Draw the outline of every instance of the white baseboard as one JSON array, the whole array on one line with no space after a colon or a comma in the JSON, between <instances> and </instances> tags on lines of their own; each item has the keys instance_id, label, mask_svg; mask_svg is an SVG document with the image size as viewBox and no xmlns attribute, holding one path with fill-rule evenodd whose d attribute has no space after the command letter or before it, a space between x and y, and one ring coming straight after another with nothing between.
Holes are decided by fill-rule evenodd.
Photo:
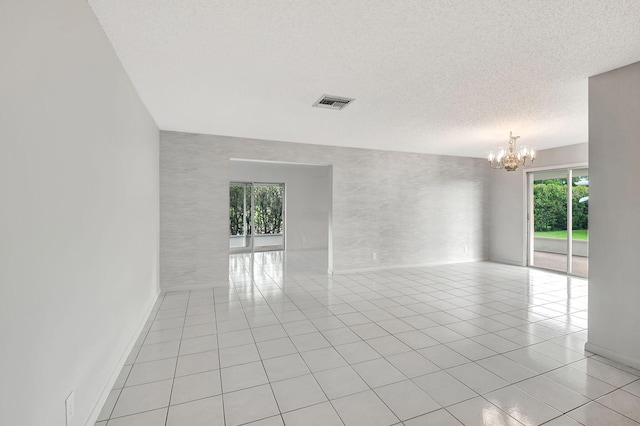
<instances>
[{"instance_id":1,"label":"white baseboard","mask_svg":"<svg viewBox=\"0 0 640 426\"><path fill-rule=\"evenodd\" d=\"M221 282L219 283L215 283L211 285L197 285L175 286L170 286L161 288L161 293L164 294L170 292L174 292L196 290L204 290L218 288L225 288L229 287L229 282Z\"/></svg>"},{"instance_id":2,"label":"white baseboard","mask_svg":"<svg viewBox=\"0 0 640 426\"><path fill-rule=\"evenodd\" d=\"M158 289L155 295L150 299L150 303L145 308L135 331L132 335L128 343L124 352L112 370L110 377L103 390L98 400L94 406L88 419L85 424L85 426L93 426L96 422L105 403L131 351L142 331L161 293Z\"/></svg>"},{"instance_id":3,"label":"white baseboard","mask_svg":"<svg viewBox=\"0 0 640 426\"><path fill-rule=\"evenodd\" d=\"M393 265L370 267L360 268L340 270L335 270L331 271L333 275L338 275L354 273L371 272L379 271L384 270L389 270L411 268L430 267L440 265L444 265L462 263L466 263L487 261L489 259L483 258L473 258L471 259L460 260L445 262L435 262L418 264Z\"/></svg>"},{"instance_id":4,"label":"white baseboard","mask_svg":"<svg viewBox=\"0 0 640 426\"><path fill-rule=\"evenodd\" d=\"M526 266L523 262L519 261L516 261L509 259L494 258L490 258L489 261L497 263L507 264L517 266Z\"/></svg>"},{"instance_id":5,"label":"white baseboard","mask_svg":"<svg viewBox=\"0 0 640 426\"><path fill-rule=\"evenodd\" d=\"M633 357L626 356L610 350L606 348L593 343L587 342L585 345L585 350L612 360L636 369L640 370L640 359Z\"/></svg>"}]
</instances>

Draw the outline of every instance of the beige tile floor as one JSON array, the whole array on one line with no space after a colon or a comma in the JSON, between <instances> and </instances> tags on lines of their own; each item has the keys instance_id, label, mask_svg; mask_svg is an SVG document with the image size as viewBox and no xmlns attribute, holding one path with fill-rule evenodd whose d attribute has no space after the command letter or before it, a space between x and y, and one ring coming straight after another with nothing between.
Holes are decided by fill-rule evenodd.
<instances>
[{"instance_id":1,"label":"beige tile floor","mask_svg":"<svg viewBox=\"0 0 640 426\"><path fill-rule=\"evenodd\" d=\"M287 254L272 252L231 257L229 287L206 290L162 294L102 411L97 426L302 425L522 425L638 425L640 421L640 372L583 351L587 322L587 280L544 271L484 262L326 276L326 263L312 252Z\"/></svg>"}]
</instances>

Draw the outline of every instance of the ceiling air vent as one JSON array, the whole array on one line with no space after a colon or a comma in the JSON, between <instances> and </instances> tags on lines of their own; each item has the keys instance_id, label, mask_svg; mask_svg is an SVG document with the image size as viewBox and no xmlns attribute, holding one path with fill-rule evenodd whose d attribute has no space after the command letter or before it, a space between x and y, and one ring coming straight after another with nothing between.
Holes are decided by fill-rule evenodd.
<instances>
[{"instance_id":1,"label":"ceiling air vent","mask_svg":"<svg viewBox=\"0 0 640 426\"><path fill-rule=\"evenodd\" d=\"M333 109L336 110L340 110L344 108L355 100L355 99L333 96L327 95L323 95L320 99L313 104L313 107Z\"/></svg>"}]
</instances>

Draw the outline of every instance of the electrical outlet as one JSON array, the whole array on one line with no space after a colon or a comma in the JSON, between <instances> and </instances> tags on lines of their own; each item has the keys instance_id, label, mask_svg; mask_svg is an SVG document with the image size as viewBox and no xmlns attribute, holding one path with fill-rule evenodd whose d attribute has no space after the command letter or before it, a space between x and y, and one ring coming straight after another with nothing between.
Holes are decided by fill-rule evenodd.
<instances>
[{"instance_id":1,"label":"electrical outlet","mask_svg":"<svg viewBox=\"0 0 640 426\"><path fill-rule=\"evenodd\" d=\"M66 417L66 425L69 426L73 417L75 413L75 398L73 390L69 395L65 401Z\"/></svg>"},{"instance_id":2,"label":"electrical outlet","mask_svg":"<svg viewBox=\"0 0 640 426\"><path fill-rule=\"evenodd\" d=\"M376 260L377 258L377 253L373 252L372 255L372 260Z\"/></svg>"}]
</instances>

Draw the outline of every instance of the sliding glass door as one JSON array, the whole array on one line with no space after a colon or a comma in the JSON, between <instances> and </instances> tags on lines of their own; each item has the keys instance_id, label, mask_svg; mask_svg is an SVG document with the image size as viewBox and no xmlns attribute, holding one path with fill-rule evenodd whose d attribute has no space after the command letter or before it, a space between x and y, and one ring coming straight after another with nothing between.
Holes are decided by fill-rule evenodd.
<instances>
[{"instance_id":1,"label":"sliding glass door","mask_svg":"<svg viewBox=\"0 0 640 426\"><path fill-rule=\"evenodd\" d=\"M243 252L277 250L283 250L285 245L284 232L284 195L285 191L284 184L250 183L230 183L230 235L229 246L231 252Z\"/></svg>"},{"instance_id":2,"label":"sliding glass door","mask_svg":"<svg viewBox=\"0 0 640 426\"><path fill-rule=\"evenodd\" d=\"M589 181L588 168L572 170L572 212L571 216L572 228L571 237L572 261L569 272L575 275L588 277L588 233Z\"/></svg>"},{"instance_id":3,"label":"sliding glass door","mask_svg":"<svg viewBox=\"0 0 640 426\"><path fill-rule=\"evenodd\" d=\"M587 277L588 270L588 168L568 168L564 169L533 172L528 173L529 193L529 265Z\"/></svg>"},{"instance_id":4,"label":"sliding glass door","mask_svg":"<svg viewBox=\"0 0 640 426\"><path fill-rule=\"evenodd\" d=\"M251 183L230 183L230 204L229 209L230 231L229 244L230 250L236 252L251 251L253 246L252 231L252 185Z\"/></svg>"}]
</instances>

